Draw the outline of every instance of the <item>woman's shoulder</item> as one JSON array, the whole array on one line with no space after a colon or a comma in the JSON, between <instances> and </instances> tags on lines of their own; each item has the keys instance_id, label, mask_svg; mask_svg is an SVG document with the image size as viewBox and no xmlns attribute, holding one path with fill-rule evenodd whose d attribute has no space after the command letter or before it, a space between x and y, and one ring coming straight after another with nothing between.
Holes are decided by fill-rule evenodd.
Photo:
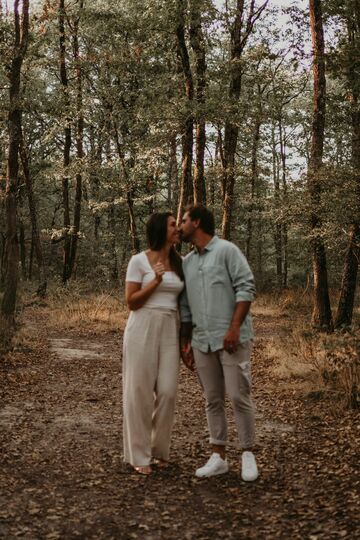
<instances>
[{"instance_id":1,"label":"woman's shoulder","mask_svg":"<svg viewBox=\"0 0 360 540\"><path fill-rule=\"evenodd\" d=\"M142 251L131 256L130 261L129 259L129 264L131 263L132 265L136 264L137 265L141 265L141 266L146 263L146 256L147 258L145 251Z\"/></svg>"}]
</instances>

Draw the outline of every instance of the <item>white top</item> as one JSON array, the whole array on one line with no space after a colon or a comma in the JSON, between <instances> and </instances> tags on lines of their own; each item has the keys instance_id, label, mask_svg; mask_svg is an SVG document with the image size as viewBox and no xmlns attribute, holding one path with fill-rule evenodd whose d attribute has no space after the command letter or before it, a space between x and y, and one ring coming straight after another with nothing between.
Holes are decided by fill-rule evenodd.
<instances>
[{"instance_id":1,"label":"white top","mask_svg":"<svg viewBox=\"0 0 360 540\"><path fill-rule=\"evenodd\" d=\"M178 309L177 300L178 296L184 287L184 283L174 271L166 271L163 276L162 280L146 302L145 301L144 307L151 308L162 308L174 310ZM145 287L148 283L154 279L155 273L151 266L148 257L144 251L131 257L128 266L126 276L126 282L132 282L141 283L141 289Z\"/></svg>"}]
</instances>

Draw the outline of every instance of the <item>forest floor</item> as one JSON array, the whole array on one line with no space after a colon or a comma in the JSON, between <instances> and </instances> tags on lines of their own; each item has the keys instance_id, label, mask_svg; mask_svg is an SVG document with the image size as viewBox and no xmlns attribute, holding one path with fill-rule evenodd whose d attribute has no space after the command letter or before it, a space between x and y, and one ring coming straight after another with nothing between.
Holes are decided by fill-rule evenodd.
<instances>
[{"instance_id":1,"label":"forest floor","mask_svg":"<svg viewBox=\"0 0 360 540\"><path fill-rule=\"evenodd\" d=\"M150 477L139 476L122 462L121 367L121 332L100 330L90 322L80 327L65 328L49 315L49 307L34 304L25 308L21 319L27 331L27 342L15 350L1 363L0 447L1 451L0 489L0 538L51 539L208 539L360 539L359 503L360 483L359 476L360 420L358 412L334 407L328 399L319 399L318 392L307 392L301 379L294 377L282 379L276 376L272 364L263 352L269 339L282 339L289 321L270 314L254 314L257 337L253 360L254 395L257 407L257 457L260 475L255 483L244 483L240 477L239 453L231 410L229 405L230 441L228 455L231 468L228 474L204 480L194 478L194 470L204 463L209 454L203 396L196 377L181 367L177 410L173 433L171 463L168 469L154 472Z\"/></svg>"}]
</instances>

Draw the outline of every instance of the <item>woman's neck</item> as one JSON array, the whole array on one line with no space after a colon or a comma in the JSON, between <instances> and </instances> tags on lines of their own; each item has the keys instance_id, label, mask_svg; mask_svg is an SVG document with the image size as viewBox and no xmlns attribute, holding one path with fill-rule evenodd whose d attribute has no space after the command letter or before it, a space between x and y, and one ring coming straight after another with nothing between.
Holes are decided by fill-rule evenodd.
<instances>
[{"instance_id":1,"label":"woman's neck","mask_svg":"<svg viewBox=\"0 0 360 540\"><path fill-rule=\"evenodd\" d=\"M156 254L158 259L164 262L168 260L171 247L171 245L166 244L164 247L159 250L155 251L152 250L153 253Z\"/></svg>"}]
</instances>

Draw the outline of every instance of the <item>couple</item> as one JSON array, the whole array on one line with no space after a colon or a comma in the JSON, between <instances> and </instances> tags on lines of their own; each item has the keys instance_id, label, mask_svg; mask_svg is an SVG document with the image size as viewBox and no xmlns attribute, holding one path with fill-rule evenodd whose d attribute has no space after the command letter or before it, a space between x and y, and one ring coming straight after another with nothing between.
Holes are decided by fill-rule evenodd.
<instances>
[{"instance_id":1,"label":"couple","mask_svg":"<svg viewBox=\"0 0 360 540\"><path fill-rule=\"evenodd\" d=\"M126 301L131 312L125 329L123 355L124 459L140 474L151 475L153 465L166 468L169 458L170 436L173 422L179 366L179 345L182 359L190 370L196 370L206 398L206 410L212 453L206 464L195 471L195 475L200 478L226 473L229 467L226 458L227 426L225 412L225 389L232 402L238 432L242 449L242 478L246 481L254 481L258 475L255 458L251 450L254 443L254 408L251 398L250 361L253 333L249 309L255 293L253 276L245 257L235 245L215 236L214 216L206 207L197 205L187 208L179 228L171 213L154 213L147 222L148 250L133 256L129 263L126 278ZM194 249L182 260L175 249L180 234L182 240L194 244ZM178 326L178 306L180 306L180 344Z\"/></svg>"}]
</instances>

